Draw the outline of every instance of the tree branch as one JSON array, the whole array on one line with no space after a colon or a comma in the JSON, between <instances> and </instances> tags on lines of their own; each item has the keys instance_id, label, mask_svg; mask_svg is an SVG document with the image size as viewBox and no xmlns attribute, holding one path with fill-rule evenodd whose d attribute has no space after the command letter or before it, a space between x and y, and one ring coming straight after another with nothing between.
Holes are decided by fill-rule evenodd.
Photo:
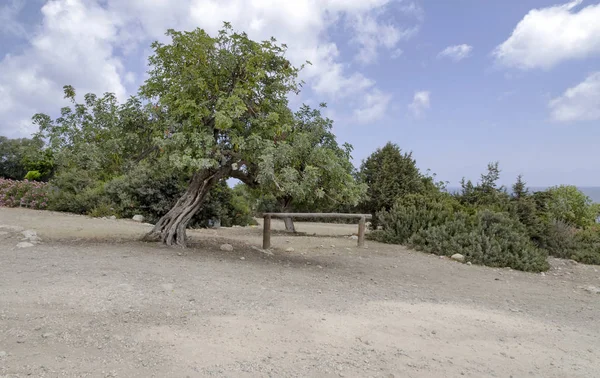
<instances>
[{"instance_id":1,"label":"tree branch","mask_svg":"<svg viewBox=\"0 0 600 378\"><path fill-rule=\"evenodd\" d=\"M253 176L246 172L239 170L232 170L230 173L230 177L238 179L251 188L256 188L260 185L259 184Z\"/></svg>"}]
</instances>

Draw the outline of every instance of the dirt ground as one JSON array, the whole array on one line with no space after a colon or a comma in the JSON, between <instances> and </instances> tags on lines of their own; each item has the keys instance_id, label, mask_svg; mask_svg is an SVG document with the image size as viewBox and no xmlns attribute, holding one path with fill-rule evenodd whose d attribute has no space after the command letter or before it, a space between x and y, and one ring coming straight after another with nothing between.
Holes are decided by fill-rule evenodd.
<instances>
[{"instance_id":1,"label":"dirt ground","mask_svg":"<svg viewBox=\"0 0 600 378\"><path fill-rule=\"evenodd\" d=\"M599 268L552 259L552 270L543 275L466 265L399 247L368 242L366 249L357 249L355 240L348 238L357 226L298 223L298 229L314 236L292 236L276 232L272 239L273 256L252 248L261 245L260 227L189 231L195 245L183 251L137 241L150 226L127 220L104 220L56 213L0 208L0 377L469 377L600 377L600 297L589 286L600 287ZM35 230L41 241L32 236L23 242L23 230ZM234 246L233 252L221 251L219 246L226 241ZM17 243L32 241L31 247L19 248Z\"/></svg>"}]
</instances>

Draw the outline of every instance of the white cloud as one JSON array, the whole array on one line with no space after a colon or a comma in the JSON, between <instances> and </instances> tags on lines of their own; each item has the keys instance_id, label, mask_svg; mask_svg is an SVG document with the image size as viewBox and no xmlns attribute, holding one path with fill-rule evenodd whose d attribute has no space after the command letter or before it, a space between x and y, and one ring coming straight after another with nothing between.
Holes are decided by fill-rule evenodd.
<instances>
[{"instance_id":1,"label":"white cloud","mask_svg":"<svg viewBox=\"0 0 600 378\"><path fill-rule=\"evenodd\" d=\"M566 4L532 10L519 22L509 38L495 49L493 53L497 62L505 66L523 69L532 69L536 68L549 69L567 60L580 59L594 55L600 55L600 4L590 5L577 11L577 7L582 4L583 0L576 0Z\"/></svg>"},{"instance_id":2,"label":"white cloud","mask_svg":"<svg viewBox=\"0 0 600 378\"><path fill-rule=\"evenodd\" d=\"M0 32L9 35L14 35L18 37L25 37L27 34L26 30L22 24L17 20L17 17L22 10L25 5L24 0L9 0L7 4L0 7Z\"/></svg>"},{"instance_id":3,"label":"white cloud","mask_svg":"<svg viewBox=\"0 0 600 378\"><path fill-rule=\"evenodd\" d=\"M562 122L585 121L591 121L600 120L600 72L595 72L587 77L583 82L569 89L561 96L550 101L549 106L551 110L551 118L556 121Z\"/></svg>"},{"instance_id":4,"label":"white cloud","mask_svg":"<svg viewBox=\"0 0 600 378\"><path fill-rule=\"evenodd\" d=\"M81 93L113 91L121 98L127 94L126 88L132 88L132 81L144 78L143 72L130 73L125 67L124 61L135 60L135 56L147 54L147 46L155 39L165 41L165 29L191 30L199 26L211 33L218 31L224 21L231 22L235 29L246 31L252 39L267 39L273 36L289 46L288 56L294 64L299 65L309 60L313 63L302 72L302 77L316 93L328 102L350 97L357 103L365 103L371 98L383 95L377 88L376 83L359 71L352 70L342 61L337 45L328 38L331 30L341 24L346 26L349 40L358 45L362 62L372 61L381 47L394 53L400 40L415 32L390 21L388 7L393 3L403 4L406 13L419 11L418 7L403 0L300 0L291 2L267 0L155 0L150 7L146 0L46 0L42 10L42 23L35 27L36 33L27 38L29 45L19 54L5 56L0 62L0 96L5 102L0 108L0 134L15 134L23 131L7 130L10 125L24 125L34 112L56 112L62 104L62 85L71 84ZM20 4L20 0L11 0L13 4Z\"/></svg>"},{"instance_id":5,"label":"white cloud","mask_svg":"<svg viewBox=\"0 0 600 378\"><path fill-rule=\"evenodd\" d=\"M417 26L402 29L398 27L392 22L382 22L376 14L358 14L354 20L354 29L361 31L354 37L353 42L360 46L359 51L355 57L361 64L370 64L375 62L378 57L378 50L382 47L391 52L391 55L395 55L398 49L397 46L400 41L410 39L419 31Z\"/></svg>"},{"instance_id":6,"label":"white cloud","mask_svg":"<svg viewBox=\"0 0 600 378\"><path fill-rule=\"evenodd\" d=\"M415 117L421 117L425 111L429 109L431 105L430 100L430 91L417 91L414 96L413 101L408 107L411 111Z\"/></svg>"},{"instance_id":7,"label":"white cloud","mask_svg":"<svg viewBox=\"0 0 600 378\"><path fill-rule=\"evenodd\" d=\"M446 57L451 59L456 62L468 58L473 48L472 46L465 44L458 45L450 46L445 49L438 54L438 58L442 58Z\"/></svg>"},{"instance_id":8,"label":"white cloud","mask_svg":"<svg viewBox=\"0 0 600 378\"><path fill-rule=\"evenodd\" d=\"M382 118L385 114L391 100L392 96L389 94L384 93L378 90L375 90L365 96L364 102L363 106L355 110L354 114L356 122L365 124L376 121Z\"/></svg>"},{"instance_id":9,"label":"white cloud","mask_svg":"<svg viewBox=\"0 0 600 378\"><path fill-rule=\"evenodd\" d=\"M3 102L10 105L0 110L2 133L12 136L29 133L34 131L28 121L34 113L45 111L56 111L63 103L62 85L73 84L81 92L114 92L121 98L125 96L125 90L121 82L122 62L113 56L113 45L117 39L117 28L114 20L109 13L97 4L73 0L48 1L42 8L43 23L38 33L29 40L30 45L19 55L6 55L0 63L0 91Z\"/></svg>"}]
</instances>

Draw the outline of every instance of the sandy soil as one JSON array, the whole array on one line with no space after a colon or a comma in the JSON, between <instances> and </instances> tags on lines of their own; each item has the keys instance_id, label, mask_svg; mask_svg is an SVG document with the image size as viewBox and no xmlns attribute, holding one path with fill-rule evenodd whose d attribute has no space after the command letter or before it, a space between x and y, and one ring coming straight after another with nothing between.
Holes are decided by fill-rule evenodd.
<instances>
[{"instance_id":1,"label":"sandy soil","mask_svg":"<svg viewBox=\"0 0 600 378\"><path fill-rule=\"evenodd\" d=\"M220 377L600 377L600 296L585 288L600 287L599 268L552 259L552 270L543 275L462 264L398 247L368 242L367 249L358 249L355 241L343 236L355 232L357 226L299 223L299 229L315 236L291 236L277 232L273 237L273 256L260 252L261 229L257 227L190 231L194 246L182 251L136 241L150 226L126 220L106 220L54 213L0 208L0 377ZM42 242L27 248L17 248L23 237L22 230L36 230ZM224 252L218 248L224 241L233 244L234 252Z\"/></svg>"}]
</instances>

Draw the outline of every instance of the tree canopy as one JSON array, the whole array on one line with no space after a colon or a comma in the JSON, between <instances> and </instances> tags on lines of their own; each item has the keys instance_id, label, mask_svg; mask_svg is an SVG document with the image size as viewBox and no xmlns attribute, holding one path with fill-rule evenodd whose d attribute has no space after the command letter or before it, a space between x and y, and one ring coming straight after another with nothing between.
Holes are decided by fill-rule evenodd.
<instances>
[{"instance_id":1,"label":"tree canopy","mask_svg":"<svg viewBox=\"0 0 600 378\"><path fill-rule=\"evenodd\" d=\"M362 163L359 175L362 182L368 185L367 200L362 204L363 210L375 215L379 210L390 210L397 198L411 194L423 193L436 188L433 178L422 174L417 167L411 153L402 153L401 149L395 144L389 142L383 147L378 149L373 153Z\"/></svg>"}]
</instances>

